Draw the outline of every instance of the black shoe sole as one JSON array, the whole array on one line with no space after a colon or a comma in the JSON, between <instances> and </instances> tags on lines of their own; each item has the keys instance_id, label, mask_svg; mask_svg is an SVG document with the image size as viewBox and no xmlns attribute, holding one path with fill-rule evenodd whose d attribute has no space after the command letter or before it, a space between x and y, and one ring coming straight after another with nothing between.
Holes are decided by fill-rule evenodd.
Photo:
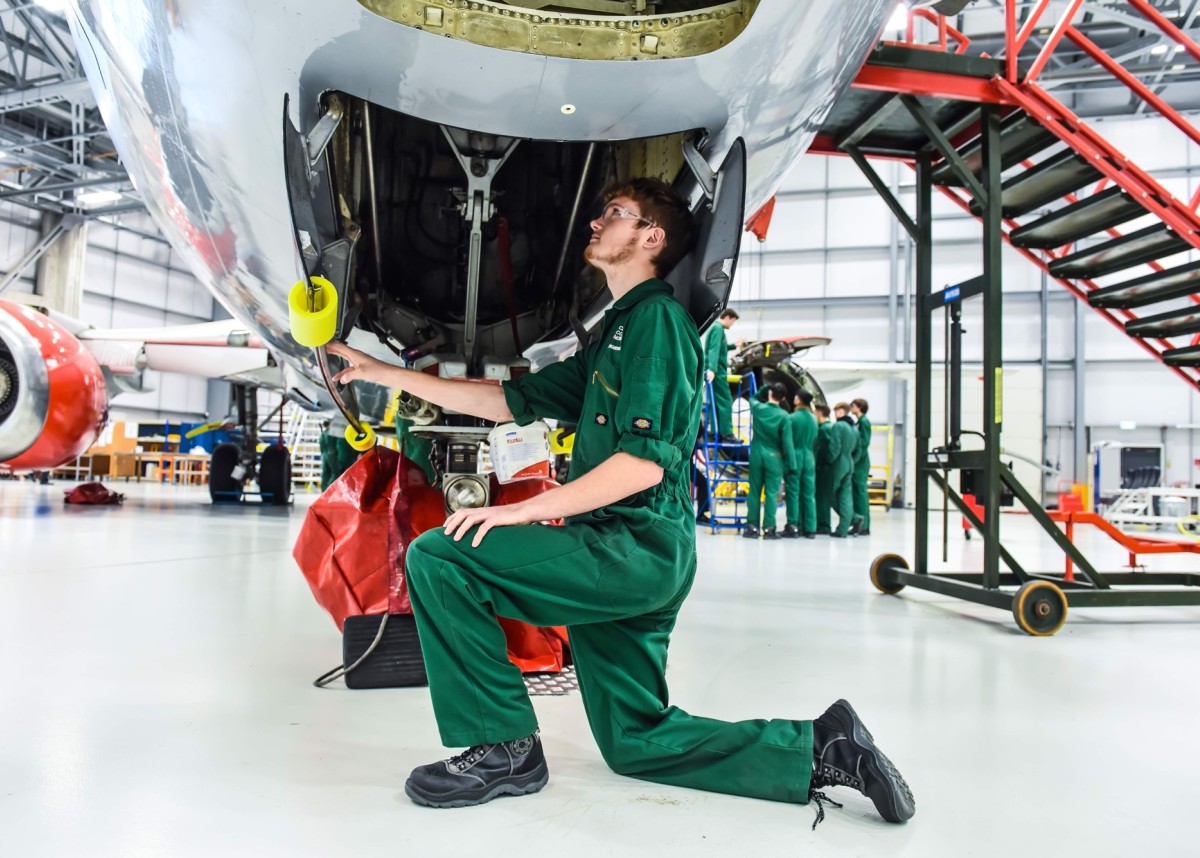
<instances>
[{"instance_id":1,"label":"black shoe sole","mask_svg":"<svg viewBox=\"0 0 1200 858\"><path fill-rule=\"evenodd\" d=\"M841 720L848 720L850 725L848 732L873 769L873 780L883 786L884 790L872 790L875 794L868 794L880 815L888 822L899 823L907 821L915 814L915 802L910 787L891 761L876 747L871 734L850 704L842 698L831 705L830 710L842 709Z\"/></svg>"},{"instance_id":2,"label":"black shoe sole","mask_svg":"<svg viewBox=\"0 0 1200 858\"><path fill-rule=\"evenodd\" d=\"M436 808L458 808L483 804L501 796L508 795L516 796L535 793L541 790L548 781L548 768L544 766L521 778L508 779L490 787L481 787L476 790L463 790L450 796L436 797L422 794L413 784L410 778L405 784L405 793L415 803L424 806Z\"/></svg>"}]
</instances>

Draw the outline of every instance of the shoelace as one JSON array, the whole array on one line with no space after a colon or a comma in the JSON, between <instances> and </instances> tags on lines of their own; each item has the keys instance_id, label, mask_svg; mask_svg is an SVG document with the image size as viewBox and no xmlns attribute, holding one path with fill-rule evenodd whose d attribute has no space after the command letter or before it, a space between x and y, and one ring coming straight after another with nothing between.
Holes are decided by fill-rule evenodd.
<instances>
[{"instance_id":1,"label":"shoelace","mask_svg":"<svg viewBox=\"0 0 1200 858\"><path fill-rule=\"evenodd\" d=\"M468 764L472 765L485 755L491 746L487 745L477 745L472 747L461 753L450 758L446 761L448 766L460 772L464 769L464 764Z\"/></svg>"},{"instance_id":2,"label":"shoelace","mask_svg":"<svg viewBox=\"0 0 1200 858\"><path fill-rule=\"evenodd\" d=\"M822 792L814 789L810 789L809 798L809 802L816 805L816 815L811 829L815 831L816 827L825 819L825 803L841 809L844 805L832 799Z\"/></svg>"}]
</instances>

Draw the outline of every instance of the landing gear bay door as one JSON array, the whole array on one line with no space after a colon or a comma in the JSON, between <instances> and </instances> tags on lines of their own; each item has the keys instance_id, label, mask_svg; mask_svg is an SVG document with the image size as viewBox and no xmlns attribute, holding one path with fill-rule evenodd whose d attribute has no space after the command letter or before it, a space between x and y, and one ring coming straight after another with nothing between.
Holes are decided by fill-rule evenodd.
<instances>
[{"instance_id":1,"label":"landing gear bay door","mask_svg":"<svg viewBox=\"0 0 1200 858\"><path fill-rule=\"evenodd\" d=\"M701 201L694 214L697 234L695 247L672 271L665 279L673 286L675 297L686 307L702 333L726 305L732 284L742 238L746 181L746 149L742 138L737 138L731 147L720 169L706 182L701 180L699 194ZM686 170L682 177L692 179ZM703 187L709 183L711 194Z\"/></svg>"}]
</instances>

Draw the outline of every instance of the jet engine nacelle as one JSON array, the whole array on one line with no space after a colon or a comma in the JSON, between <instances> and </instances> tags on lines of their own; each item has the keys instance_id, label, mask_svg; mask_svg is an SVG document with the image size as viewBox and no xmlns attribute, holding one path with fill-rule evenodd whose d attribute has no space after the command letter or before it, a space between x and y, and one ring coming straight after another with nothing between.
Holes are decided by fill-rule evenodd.
<instances>
[{"instance_id":1,"label":"jet engine nacelle","mask_svg":"<svg viewBox=\"0 0 1200 858\"><path fill-rule=\"evenodd\" d=\"M0 299L0 464L15 470L45 470L63 465L86 451L100 434L107 417L107 396L102 372L94 356L67 330L41 312Z\"/></svg>"}]
</instances>

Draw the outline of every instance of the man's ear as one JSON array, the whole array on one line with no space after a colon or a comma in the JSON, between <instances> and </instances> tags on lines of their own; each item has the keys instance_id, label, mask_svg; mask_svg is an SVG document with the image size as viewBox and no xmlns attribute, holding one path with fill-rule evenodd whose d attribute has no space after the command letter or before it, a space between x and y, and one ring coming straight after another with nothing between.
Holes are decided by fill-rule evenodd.
<instances>
[{"instance_id":1,"label":"man's ear","mask_svg":"<svg viewBox=\"0 0 1200 858\"><path fill-rule=\"evenodd\" d=\"M661 227L656 226L646 229L646 237L643 242L643 246L651 250L657 250L662 248L665 243L665 230Z\"/></svg>"}]
</instances>

